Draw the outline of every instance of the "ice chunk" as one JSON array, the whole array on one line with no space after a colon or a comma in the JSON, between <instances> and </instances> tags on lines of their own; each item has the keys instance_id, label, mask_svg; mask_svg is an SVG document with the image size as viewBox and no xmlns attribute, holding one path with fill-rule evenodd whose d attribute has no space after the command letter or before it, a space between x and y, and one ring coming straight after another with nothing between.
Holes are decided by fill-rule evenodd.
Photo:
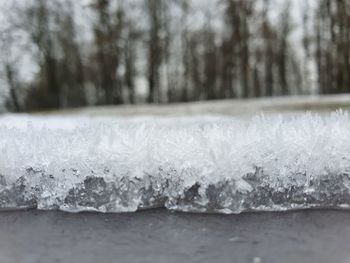
<instances>
[{"instance_id":1,"label":"ice chunk","mask_svg":"<svg viewBox=\"0 0 350 263\"><path fill-rule=\"evenodd\" d=\"M323 117L309 113L301 116L285 118L281 116L268 117L258 116L250 120L241 120L225 117L157 118L106 118L92 119L80 117L51 117L9 116L0 118L0 209L12 208L35 207L39 209L58 209L74 212L83 211L120 212L159 207L182 211L232 213L267 210L275 211L316 207L332 207L347 208L350 204L350 122L348 113L339 112Z\"/></svg>"}]
</instances>

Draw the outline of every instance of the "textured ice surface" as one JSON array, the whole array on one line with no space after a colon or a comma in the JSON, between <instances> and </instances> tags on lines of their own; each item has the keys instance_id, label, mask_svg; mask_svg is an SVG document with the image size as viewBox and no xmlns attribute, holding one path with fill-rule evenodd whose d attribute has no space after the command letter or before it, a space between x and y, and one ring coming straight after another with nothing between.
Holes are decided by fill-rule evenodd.
<instances>
[{"instance_id":1,"label":"textured ice surface","mask_svg":"<svg viewBox=\"0 0 350 263\"><path fill-rule=\"evenodd\" d=\"M219 117L165 118L104 118L92 119L80 117L48 117L8 116L0 118L0 208L5 209L27 208L56 209L74 212L83 211L122 212L159 207L182 211L205 212L238 213L245 211L274 211L320 207L348 208L350 204L350 119L346 113L339 112L323 117L310 114L294 117L269 117L259 116L249 120Z\"/></svg>"}]
</instances>

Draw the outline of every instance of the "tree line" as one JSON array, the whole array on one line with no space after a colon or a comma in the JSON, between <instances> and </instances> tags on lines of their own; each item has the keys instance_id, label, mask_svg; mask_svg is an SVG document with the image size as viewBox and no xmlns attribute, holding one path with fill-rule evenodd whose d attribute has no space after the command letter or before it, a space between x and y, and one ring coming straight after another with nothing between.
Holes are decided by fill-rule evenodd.
<instances>
[{"instance_id":1,"label":"tree line","mask_svg":"<svg viewBox=\"0 0 350 263\"><path fill-rule=\"evenodd\" d=\"M209 1L212 5L198 7L198 0L93 0L81 7L87 15L83 18L77 14L76 2L72 0L31 0L25 5L13 8L11 12L11 25L0 37L3 52L7 54L6 59L2 59L2 77L7 84L7 108L13 111L27 111L86 106L146 103L166 103L233 98L245 98L316 93L325 94L350 92L350 0L318 0L315 7L305 4L301 17L302 24L297 25L291 14L292 1L287 1L276 11L274 0L221 0ZM36 69L29 80L22 79L18 61L8 54L10 52L30 52ZM14 31L26 36L22 50L11 51L8 47L16 42ZM295 44L293 33L297 30L303 34L299 44ZM311 76L316 75L314 92ZM82 22L87 30L81 31Z\"/></svg>"}]
</instances>

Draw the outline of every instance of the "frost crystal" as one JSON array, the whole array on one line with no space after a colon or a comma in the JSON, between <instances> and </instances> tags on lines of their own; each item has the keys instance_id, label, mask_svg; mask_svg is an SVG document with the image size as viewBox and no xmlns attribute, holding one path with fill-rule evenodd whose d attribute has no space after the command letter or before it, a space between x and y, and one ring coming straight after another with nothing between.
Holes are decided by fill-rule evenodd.
<instances>
[{"instance_id":1,"label":"frost crystal","mask_svg":"<svg viewBox=\"0 0 350 263\"><path fill-rule=\"evenodd\" d=\"M120 212L157 207L165 207L172 210L204 212L239 213L245 211L271 211L317 207L330 207L347 208L350 204L350 119L346 113L339 112L323 117L311 114L295 117L256 117L249 121L220 117L169 118L105 118L93 119L78 117L51 117L9 116L0 118L0 208L22 208L57 209L74 212L83 211Z\"/></svg>"}]
</instances>

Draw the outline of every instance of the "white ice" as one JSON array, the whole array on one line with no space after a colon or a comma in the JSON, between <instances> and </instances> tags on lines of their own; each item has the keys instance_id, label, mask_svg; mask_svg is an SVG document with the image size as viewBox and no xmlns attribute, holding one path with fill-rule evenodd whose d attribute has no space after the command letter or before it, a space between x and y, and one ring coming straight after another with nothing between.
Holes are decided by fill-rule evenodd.
<instances>
[{"instance_id":1,"label":"white ice","mask_svg":"<svg viewBox=\"0 0 350 263\"><path fill-rule=\"evenodd\" d=\"M297 174L305 174L306 180L329 174L350 174L350 120L347 113L339 111L322 117L311 113L287 118L280 116L266 117L260 115L248 120L239 120L234 118L214 116L179 118L174 117L162 118L158 117L126 118L101 118L17 115L8 115L0 118L0 175L4 176L8 182L14 182L30 168L59 178L61 187L69 187L81 181L82 178L92 173L96 176L104 177L106 181L124 177L141 178L159 173L159 169L166 170L176 170L176 176L186 185L191 186L194 182L215 183L226 179L235 181L240 191L252 191L251 187L242 177L255 172L257 167L262 168L269 176L278 178L277 182L285 185L294 184L293 177ZM64 169L75 169L75 175L62 175ZM34 181L39 179L27 178Z\"/></svg>"}]
</instances>

